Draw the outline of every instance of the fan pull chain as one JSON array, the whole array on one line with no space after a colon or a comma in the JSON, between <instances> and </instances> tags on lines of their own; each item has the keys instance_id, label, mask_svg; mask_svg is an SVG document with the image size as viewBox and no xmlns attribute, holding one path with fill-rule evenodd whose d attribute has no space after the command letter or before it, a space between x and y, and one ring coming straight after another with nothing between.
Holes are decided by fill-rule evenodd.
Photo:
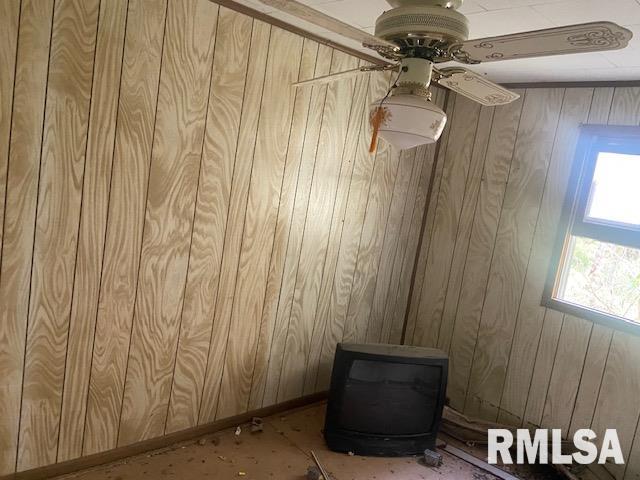
<instances>
[{"instance_id":1,"label":"fan pull chain","mask_svg":"<svg viewBox=\"0 0 640 480\"><path fill-rule=\"evenodd\" d=\"M385 112L382 106L376 107L371 116L371 123L373 128L372 137L369 150L369 153L375 153L377 149L378 140L379 132L381 126L385 118Z\"/></svg>"}]
</instances>

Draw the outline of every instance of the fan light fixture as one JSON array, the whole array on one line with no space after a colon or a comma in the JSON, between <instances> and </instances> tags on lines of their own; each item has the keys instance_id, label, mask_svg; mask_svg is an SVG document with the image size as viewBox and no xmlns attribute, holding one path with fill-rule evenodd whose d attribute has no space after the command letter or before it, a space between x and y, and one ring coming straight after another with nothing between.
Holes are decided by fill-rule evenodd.
<instances>
[{"instance_id":1,"label":"fan light fixture","mask_svg":"<svg viewBox=\"0 0 640 480\"><path fill-rule=\"evenodd\" d=\"M323 84L374 71L401 70L396 83L384 98L375 104L371 120L373 131L370 152L375 152L378 135L402 149L437 141L446 123L446 114L431 102L428 88L432 79L439 85L484 106L493 107L505 105L517 100L520 96L490 81L482 75L458 66L441 68L440 64L451 62L473 65L481 63L579 53L608 51L625 48L634 35L630 30L608 21L592 22L469 40L469 21L459 10L464 0L386 0L392 8L378 17L373 35L316 10L297 0L258 0L262 3L346 38L352 39L373 50L390 62L386 64L365 65L357 68L294 83L295 87Z\"/></svg>"},{"instance_id":2,"label":"fan light fixture","mask_svg":"<svg viewBox=\"0 0 640 480\"><path fill-rule=\"evenodd\" d=\"M440 137L447 121L447 117L444 111L430 101L428 97L412 94L401 94L392 96L383 103L384 119L379 129L379 135L390 144L400 149L409 149L419 145L435 143Z\"/></svg>"},{"instance_id":3,"label":"fan light fixture","mask_svg":"<svg viewBox=\"0 0 640 480\"><path fill-rule=\"evenodd\" d=\"M428 89L430 84L433 71L432 63L423 59L413 58L402 60L400 73L395 84L391 89L387 96L374 104L374 113L379 112L378 134L389 143L400 149L409 149L419 145L435 143L441 135L447 120L447 116L443 110L431 102L431 94Z\"/></svg>"}]
</instances>

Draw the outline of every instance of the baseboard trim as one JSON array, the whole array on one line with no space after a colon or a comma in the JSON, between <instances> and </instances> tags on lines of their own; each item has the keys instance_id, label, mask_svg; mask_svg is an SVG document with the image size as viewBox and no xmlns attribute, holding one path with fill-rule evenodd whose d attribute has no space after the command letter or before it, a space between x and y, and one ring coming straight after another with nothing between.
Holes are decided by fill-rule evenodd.
<instances>
[{"instance_id":1,"label":"baseboard trim","mask_svg":"<svg viewBox=\"0 0 640 480\"><path fill-rule=\"evenodd\" d=\"M285 411L307 406L326 400L329 393L325 391L249 412L225 419L173 433L160 437L117 448L112 450L48 466L16 473L0 477L0 480L39 480L67 474L109 463L155 450L168 447L174 444L195 439L201 436L217 432L250 421L252 417L268 417Z\"/></svg>"}]
</instances>

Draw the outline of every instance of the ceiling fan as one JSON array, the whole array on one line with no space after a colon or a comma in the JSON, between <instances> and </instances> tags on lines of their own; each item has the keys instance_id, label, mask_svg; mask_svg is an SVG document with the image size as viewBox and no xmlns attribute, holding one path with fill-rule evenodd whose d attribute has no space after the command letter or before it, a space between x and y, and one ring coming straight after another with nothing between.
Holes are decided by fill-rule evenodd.
<instances>
[{"instance_id":1,"label":"ceiling fan","mask_svg":"<svg viewBox=\"0 0 640 480\"><path fill-rule=\"evenodd\" d=\"M443 131L446 121L446 114L430 101L431 95L428 89L432 81L459 94L487 106L505 105L518 99L518 95L465 68L456 66L440 68L439 64L453 61L468 65L505 60L620 49L626 47L633 35L631 31L611 22L596 22L469 40L468 19L457 10L464 0L386 0L392 8L377 18L374 36L294 0L259 0L264 4L350 39L356 40L391 62L386 65L373 65L321 77L294 84L299 87L338 80L350 76L373 71L396 70L398 74L396 81L385 97L376 103L372 118L374 129L373 151L378 132L386 140L400 148L410 148L422 144L436 142Z\"/></svg>"}]
</instances>

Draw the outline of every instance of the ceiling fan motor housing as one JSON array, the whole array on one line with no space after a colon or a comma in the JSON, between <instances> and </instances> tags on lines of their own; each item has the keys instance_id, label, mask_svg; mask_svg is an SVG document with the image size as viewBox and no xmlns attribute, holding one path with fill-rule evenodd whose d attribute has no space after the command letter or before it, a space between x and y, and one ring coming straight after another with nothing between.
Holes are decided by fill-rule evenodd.
<instances>
[{"instance_id":1,"label":"ceiling fan motor housing","mask_svg":"<svg viewBox=\"0 0 640 480\"><path fill-rule=\"evenodd\" d=\"M453 8L446 8L428 3L439 3L426 1L413 3L409 1L410 4L394 8L382 14L376 21L375 35L380 38L401 44L407 44L407 41L425 39L451 44L461 43L467 40L469 35L468 19Z\"/></svg>"}]
</instances>

